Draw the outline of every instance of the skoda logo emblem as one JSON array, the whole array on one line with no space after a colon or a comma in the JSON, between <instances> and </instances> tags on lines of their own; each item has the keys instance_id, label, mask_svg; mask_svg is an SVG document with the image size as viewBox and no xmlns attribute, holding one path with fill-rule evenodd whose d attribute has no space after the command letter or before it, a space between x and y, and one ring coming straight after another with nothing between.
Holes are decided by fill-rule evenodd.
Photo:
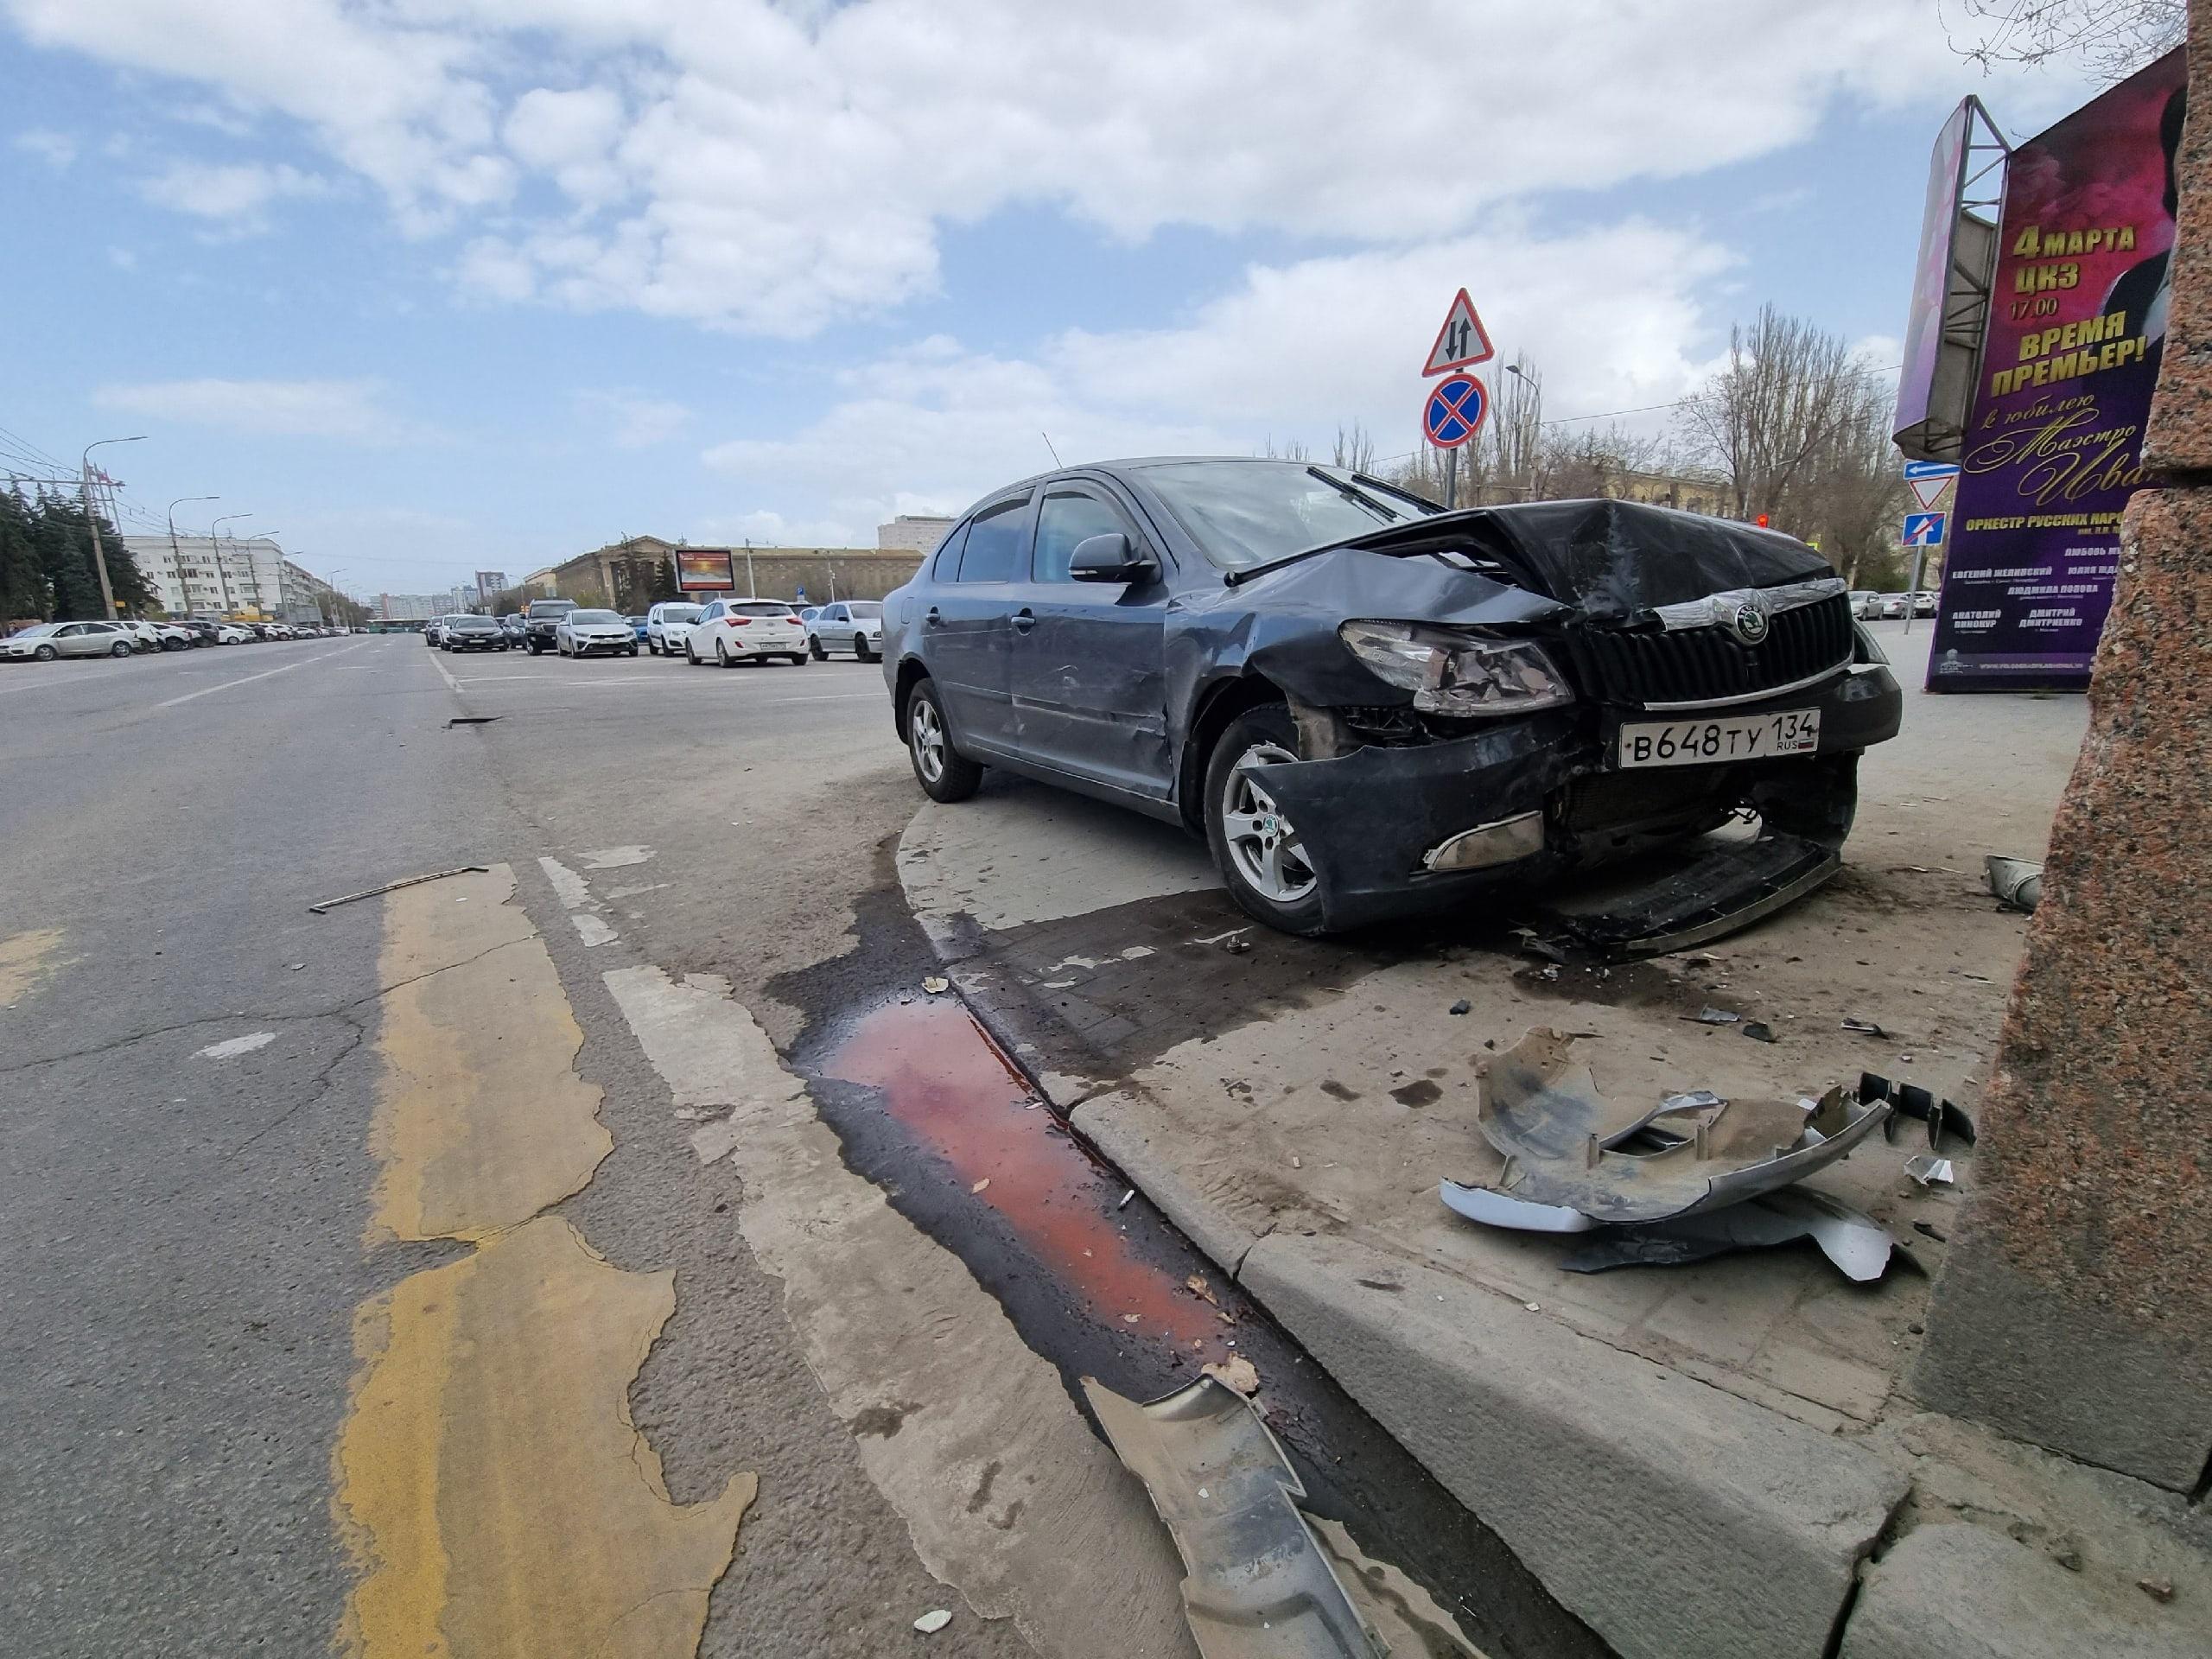
<instances>
[{"instance_id":1,"label":"skoda logo emblem","mask_svg":"<svg viewBox=\"0 0 2212 1659\"><path fill-rule=\"evenodd\" d=\"M1741 643L1747 645L1757 645L1764 641L1769 631L1769 618L1763 598L1754 593L1738 601L1726 623L1730 630Z\"/></svg>"}]
</instances>

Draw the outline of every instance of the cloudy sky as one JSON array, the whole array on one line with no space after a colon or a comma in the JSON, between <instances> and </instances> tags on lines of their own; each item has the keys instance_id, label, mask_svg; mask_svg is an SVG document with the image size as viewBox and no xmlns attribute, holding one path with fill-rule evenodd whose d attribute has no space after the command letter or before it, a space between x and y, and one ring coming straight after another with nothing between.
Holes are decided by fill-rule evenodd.
<instances>
[{"instance_id":1,"label":"cloudy sky","mask_svg":"<svg viewBox=\"0 0 2212 1659\"><path fill-rule=\"evenodd\" d=\"M1736 321L1770 299L1880 351L1902 333L1929 143L1949 106L1971 90L2023 137L2085 95L2066 73L1982 74L1951 51L1937 0L0 0L7 257L0 262L0 451L74 457L91 438L145 432L149 441L106 453L131 505L156 522L172 496L219 494L179 516L242 511L358 594L427 588L489 567L520 573L626 533L791 544L867 543L890 513L946 510L1061 456L1254 448L1363 421L1386 454L1414 446L1422 359L1454 289L1469 287L1499 348L1541 365L1552 416L1661 405L1694 385Z\"/></svg>"}]
</instances>

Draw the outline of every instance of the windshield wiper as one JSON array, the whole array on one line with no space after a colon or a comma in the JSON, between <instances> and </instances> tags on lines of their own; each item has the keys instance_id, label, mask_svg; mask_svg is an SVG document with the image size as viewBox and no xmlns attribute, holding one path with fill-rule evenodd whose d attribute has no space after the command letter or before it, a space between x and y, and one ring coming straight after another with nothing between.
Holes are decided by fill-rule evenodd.
<instances>
[{"instance_id":1,"label":"windshield wiper","mask_svg":"<svg viewBox=\"0 0 2212 1659\"><path fill-rule=\"evenodd\" d=\"M1388 522L1397 523L1402 515L1344 480L1333 477L1317 466L1309 466L1306 469L1309 475L1326 484L1348 499L1382 515Z\"/></svg>"}]
</instances>

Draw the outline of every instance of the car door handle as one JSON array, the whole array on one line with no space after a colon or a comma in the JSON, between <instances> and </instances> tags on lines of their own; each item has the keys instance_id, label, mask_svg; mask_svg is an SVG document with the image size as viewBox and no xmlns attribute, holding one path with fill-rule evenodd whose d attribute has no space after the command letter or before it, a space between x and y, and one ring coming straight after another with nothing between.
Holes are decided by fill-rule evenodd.
<instances>
[{"instance_id":1,"label":"car door handle","mask_svg":"<svg viewBox=\"0 0 2212 1659\"><path fill-rule=\"evenodd\" d=\"M931 607L925 613L925 623L931 627L941 626L943 620L938 607Z\"/></svg>"},{"instance_id":2,"label":"car door handle","mask_svg":"<svg viewBox=\"0 0 2212 1659\"><path fill-rule=\"evenodd\" d=\"M1033 610L1027 606L1014 613L1011 625L1017 632L1027 633L1035 626L1037 619Z\"/></svg>"}]
</instances>

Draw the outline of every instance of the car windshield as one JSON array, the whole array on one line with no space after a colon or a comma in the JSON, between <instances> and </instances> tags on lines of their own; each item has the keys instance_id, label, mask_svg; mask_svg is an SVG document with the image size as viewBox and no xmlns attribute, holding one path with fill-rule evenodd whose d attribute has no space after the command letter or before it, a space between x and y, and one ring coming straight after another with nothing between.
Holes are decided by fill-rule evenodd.
<instances>
[{"instance_id":1,"label":"car windshield","mask_svg":"<svg viewBox=\"0 0 2212 1659\"><path fill-rule=\"evenodd\" d=\"M1239 569L1355 537L1412 517L1428 515L1436 510L1376 485L1357 481L1348 472L1292 461L1175 461L1143 468L1142 477L1162 498L1207 557L1221 568Z\"/></svg>"},{"instance_id":2,"label":"car windshield","mask_svg":"<svg viewBox=\"0 0 2212 1659\"><path fill-rule=\"evenodd\" d=\"M616 613L606 610L575 609L569 612L567 619L571 624L601 625L620 625L623 620Z\"/></svg>"},{"instance_id":3,"label":"car windshield","mask_svg":"<svg viewBox=\"0 0 2212 1659\"><path fill-rule=\"evenodd\" d=\"M697 620L702 613L702 607L696 605L674 604L663 607L660 616L664 622L687 622Z\"/></svg>"},{"instance_id":4,"label":"car windshield","mask_svg":"<svg viewBox=\"0 0 2212 1659\"><path fill-rule=\"evenodd\" d=\"M60 625L49 622L39 624L21 630L9 637L17 639L41 637L54 633Z\"/></svg>"},{"instance_id":5,"label":"car windshield","mask_svg":"<svg viewBox=\"0 0 2212 1659\"><path fill-rule=\"evenodd\" d=\"M880 618L882 614L882 607L880 601L855 601L849 604L848 607L849 615L855 620L872 620Z\"/></svg>"},{"instance_id":6,"label":"car windshield","mask_svg":"<svg viewBox=\"0 0 2212 1659\"><path fill-rule=\"evenodd\" d=\"M575 607L572 601L545 601L535 602L531 606L529 614L533 617L556 617L572 611Z\"/></svg>"},{"instance_id":7,"label":"car windshield","mask_svg":"<svg viewBox=\"0 0 2212 1659\"><path fill-rule=\"evenodd\" d=\"M456 620L454 626L459 628L474 631L493 630L498 626L488 618L467 616Z\"/></svg>"},{"instance_id":8,"label":"car windshield","mask_svg":"<svg viewBox=\"0 0 2212 1659\"><path fill-rule=\"evenodd\" d=\"M645 625L646 620L644 615L626 615L623 620L634 627Z\"/></svg>"},{"instance_id":9,"label":"car windshield","mask_svg":"<svg viewBox=\"0 0 2212 1659\"><path fill-rule=\"evenodd\" d=\"M791 614L791 607L777 602L761 601L747 601L731 604L728 608L731 614L754 617L780 617Z\"/></svg>"}]
</instances>

